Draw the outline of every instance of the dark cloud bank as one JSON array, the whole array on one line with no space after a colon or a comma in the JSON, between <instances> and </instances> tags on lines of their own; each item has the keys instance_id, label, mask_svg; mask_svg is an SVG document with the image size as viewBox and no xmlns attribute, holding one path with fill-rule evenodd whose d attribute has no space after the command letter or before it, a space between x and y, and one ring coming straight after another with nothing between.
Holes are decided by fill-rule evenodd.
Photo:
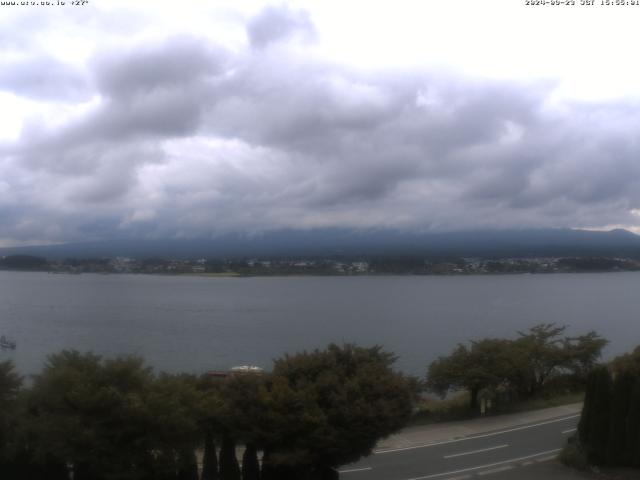
<instances>
[{"instance_id":1,"label":"dark cloud bank","mask_svg":"<svg viewBox=\"0 0 640 480\"><path fill-rule=\"evenodd\" d=\"M310 18L303 12L269 7L247 25L248 49L231 53L205 39L183 36L121 50L98 52L83 71L41 55L0 66L0 89L35 100L73 105L93 99L91 105L60 123L37 118L26 123L18 140L0 143L0 238L6 242L56 242L132 237L204 237L236 232L321 228L392 228L419 232L487 228L531 228L633 225L639 220L632 210L640 208L639 112L637 103L552 103L552 82L519 83L473 79L438 71L364 71L326 62L303 46L317 36Z\"/></svg>"}]
</instances>

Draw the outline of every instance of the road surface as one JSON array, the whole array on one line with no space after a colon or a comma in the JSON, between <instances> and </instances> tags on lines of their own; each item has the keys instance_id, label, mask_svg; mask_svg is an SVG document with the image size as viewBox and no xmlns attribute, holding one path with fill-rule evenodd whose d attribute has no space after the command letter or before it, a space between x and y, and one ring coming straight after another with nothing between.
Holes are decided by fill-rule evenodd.
<instances>
[{"instance_id":1,"label":"road surface","mask_svg":"<svg viewBox=\"0 0 640 480\"><path fill-rule=\"evenodd\" d=\"M356 463L340 468L340 480L463 480L475 478L490 478L489 475L502 473L501 478L519 478L516 469L526 467L554 459L570 435L574 433L580 416L574 414L535 423L521 425L462 438L400 448L380 450ZM512 472L513 476L504 474Z\"/></svg>"}]
</instances>

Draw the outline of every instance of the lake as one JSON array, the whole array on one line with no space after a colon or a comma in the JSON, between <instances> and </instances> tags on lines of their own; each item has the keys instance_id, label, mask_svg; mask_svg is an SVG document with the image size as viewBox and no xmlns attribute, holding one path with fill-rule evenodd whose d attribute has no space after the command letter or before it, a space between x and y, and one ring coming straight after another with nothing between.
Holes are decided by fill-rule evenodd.
<instances>
[{"instance_id":1,"label":"lake","mask_svg":"<svg viewBox=\"0 0 640 480\"><path fill-rule=\"evenodd\" d=\"M489 336L513 337L519 331L544 321L570 325L571 335L594 329L611 341L605 352L607 359L640 344L640 273L623 273L473 276L404 276L237 278L137 275L74 275L2 271L0 275L0 332L17 341L16 351L0 351L0 360L12 359L23 374L38 373L48 354L65 349L89 350L104 355L134 354L143 356L155 369L198 373L212 369L224 369L241 364L254 364L269 369L273 358L305 349L322 348L330 342L354 342L364 346L379 344L399 355L396 366L407 373L423 375L430 360L451 351L458 342Z\"/></svg>"}]
</instances>

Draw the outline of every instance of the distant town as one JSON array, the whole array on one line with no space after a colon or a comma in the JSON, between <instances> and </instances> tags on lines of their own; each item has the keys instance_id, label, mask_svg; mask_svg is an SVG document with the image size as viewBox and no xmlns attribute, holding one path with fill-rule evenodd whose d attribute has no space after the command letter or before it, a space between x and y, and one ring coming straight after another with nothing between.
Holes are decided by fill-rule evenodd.
<instances>
[{"instance_id":1,"label":"distant town","mask_svg":"<svg viewBox=\"0 0 640 480\"><path fill-rule=\"evenodd\" d=\"M42 257L26 255L11 255L0 258L0 270L43 271L54 273L79 274L84 273L121 274L181 274L223 276L260 276L315 275L340 276L355 275L459 275L482 274L598 272L629 271L640 271L640 260L628 258L594 257L545 257L523 258L428 258L395 256L391 257L357 258L289 258L213 259L209 258L189 259L146 258L140 259L126 257L104 258L70 258L62 260L48 260Z\"/></svg>"}]
</instances>

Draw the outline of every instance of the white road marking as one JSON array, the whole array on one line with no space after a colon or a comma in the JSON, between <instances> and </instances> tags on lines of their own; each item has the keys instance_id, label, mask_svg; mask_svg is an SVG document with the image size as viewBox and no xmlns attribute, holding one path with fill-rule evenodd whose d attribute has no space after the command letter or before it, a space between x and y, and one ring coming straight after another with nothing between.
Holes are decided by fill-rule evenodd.
<instances>
[{"instance_id":1,"label":"white road marking","mask_svg":"<svg viewBox=\"0 0 640 480\"><path fill-rule=\"evenodd\" d=\"M450 475L454 475L459 473L463 473L482 469L494 467L500 465L518 462L532 458L559 452L562 449L555 449L526 456L502 461L493 463L474 467L471 467L459 470L434 474L418 477L414 477L406 480L425 480Z\"/></svg>"},{"instance_id":2,"label":"white road marking","mask_svg":"<svg viewBox=\"0 0 640 480\"><path fill-rule=\"evenodd\" d=\"M557 457L554 455L550 456L548 456L536 459L536 462L540 463L550 461L555 459Z\"/></svg>"},{"instance_id":3,"label":"white road marking","mask_svg":"<svg viewBox=\"0 0 640 480\"><path fill-rule=\"evenodd\" d=\"M502 445L480 449L472 451L454 454L449 455L442 457L446 459L453 458L468 455L484 452L498 449L505 448L509 446L508 444L503 444L505 445Z\"/></svg>"},{"instance_id":4,"label":"white road marking","mask_svg":"<svg viewBox=\"0 0 640 480\"><path fill-rule=\"evenodd\" d=\"M565 434L571 433L577 431L577 428L573 428L571 429L565 430L560 433Z\"/></svg>"},{"instance_id":5,"label":"white road marking","mask_svg":"<svg viewBox=\"0 0 640 480\"><path fill-rule=\"evenodd\" d=\"M523 462L522 461L521 466L528 466L533 464L534 462L529 460L527 461Z\"/></svg>"},{"instance_id":6,"label":"white road marking","mask_svg":"<svg viewBox=\"0 0 640 480\"><path fill-rule=\"evenodd\" d=\"M579 417L581 415L579 414L547 421L535 424L522 426L496 432L467 437L432 443L400 448L379 450L373 452L373 454L383 454L396 452L430 447L440 445L441 445L489 437L511 432L518 431L545 425L560 422Z\"/></svg>"},{"instance_id":7,"label":"white road marking","mask_svg":"<svg viewBox=\"0 0 640 480\"><path fill-rule=\"evenodd\" d=\"M372 467L366 467L362 468L359 468L343 470L338 470L338 473L342 474L347 473L359 472L363 471L367 471L372 470Z\"/></svg>"},{"instance_id":8,"label":"white road marking","mask_svg":"<svg viewBox=\"0 0 640 480\"><path fill-rule=\"evenodd\" d=\"M508 466L505 466L493 469L480 472L478 472L478 475L481 476L498 473L504 471L510 470L514 468L514 467L510 465L506 465Z\"/></svg>"}]
</instances>

